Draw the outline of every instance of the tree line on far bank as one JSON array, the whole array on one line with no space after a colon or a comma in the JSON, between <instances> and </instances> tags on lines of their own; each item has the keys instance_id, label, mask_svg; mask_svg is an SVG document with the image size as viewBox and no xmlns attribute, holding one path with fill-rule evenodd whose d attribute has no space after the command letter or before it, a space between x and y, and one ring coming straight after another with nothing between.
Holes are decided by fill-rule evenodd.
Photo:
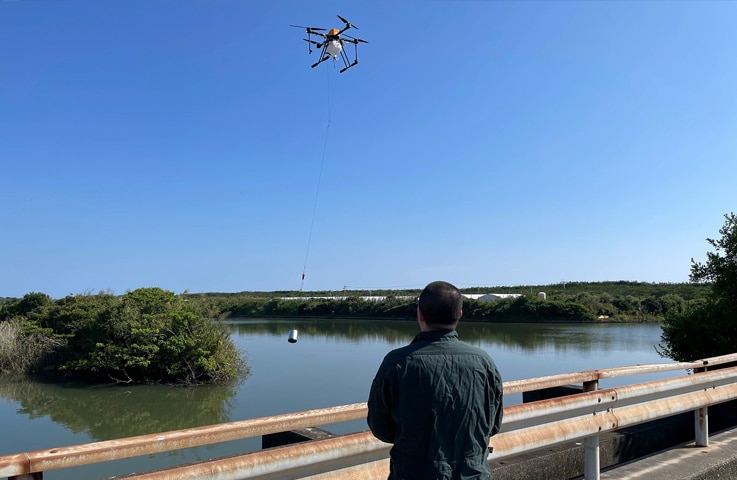
<instances>
[{"instance_id":1,"label":"tree line on far bank","mask_svg":"<svg viewBox=\"0 0 737 480\"><path fill-rule=\"evenodd\" d=\"M618 281L614 282L572 282L554 285L485 288L479 287L461 289L466 295L483 293L520 294L518 298L505 298L492 302L465 298L464 303L464 321L512 321L516 322L535 321L662 321L668 313L681 312L690 304L705 301L709 291L708 285L696 283L653 283ZM221 317L320 317L398 319L415 319L416 313L415 298L420 294L419 290L330 291L310 292L255 292L187 294L187 298L198 305L201 310Z\"/></svg>"},{"instance_id":2,"label":"tree line on far bank","mask_svg":"<svg viewBox=\"0 0 737 480\"><path fill-rule=\"evenodd\" d=\"M654 283L623 281L606 282L572 282L550 285L503 287L478 287L461 289L464 294L480 294L484 293L519 294L518 298L505 298L492 302L465 298L464 303L464 320L491 321L662 321L669 314L684 311L688 306L705 302L711 288L706 283ZM286 291L278 292L205 293L193 294L187 292L174 296L187 304L189 309L209 318L246 317L321 317L399 319L414 319L416 315L415 299L421 292L416 290L331 291L303 292ZM107 293L71 295L62 300L52 300L47 294L32 292L21 298L0 298L0 321L14 315L39 314L33 311L40 305L64 304L78 298L85 298L87 302L105 302L116 295Z\"/></svg>"}]
</instances>

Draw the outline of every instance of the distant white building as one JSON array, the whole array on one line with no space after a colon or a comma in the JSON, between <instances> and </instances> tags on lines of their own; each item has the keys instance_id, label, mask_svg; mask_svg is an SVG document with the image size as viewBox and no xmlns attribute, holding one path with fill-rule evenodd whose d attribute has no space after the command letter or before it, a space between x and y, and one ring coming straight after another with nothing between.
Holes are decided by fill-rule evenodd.
<instances>
[{"instance_id":1,"label":"distant white building","mask_svg":"<svg viewBox=\"0 0 737 480\"><path fill-rule=\"evenodd\" d=\"M323 300L335 300L340 301L347 300L353 297L349 296L302 296L298 297L280 297L281 300L293 301L294 300L302 300L302 301L314 299ZM386 300L387 296L360 296L359 298L364 301L370 301L381 302ZM393 298L401 300L407 300L407 301L416 299L418 297L412 296L394 296Z\"/></svg>"},{"instance_id":2,"label":"distant white building","mask_svg":"<svg viewBox=\"0 0 737 480\"><path fill-rule=\"evenodd\" d=\"M514 299L523 295L521 294L513 294L491 293L485 294L462 294L466 298L476 300L484 302L494 302L503 299Z\"/></svg>"}]
</instances>

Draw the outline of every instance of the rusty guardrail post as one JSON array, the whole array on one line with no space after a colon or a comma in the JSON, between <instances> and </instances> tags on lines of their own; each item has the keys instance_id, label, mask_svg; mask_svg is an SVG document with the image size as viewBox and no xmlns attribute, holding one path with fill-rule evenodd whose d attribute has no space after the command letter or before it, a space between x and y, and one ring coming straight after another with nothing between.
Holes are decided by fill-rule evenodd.
<instances>
[{"instance_id":1,"label":"rusty guardrail post","mask_svg":"<svg viewBox=\"0 0 737 480\"><path fill-rule=\"evenodd\" d=\"M584 480L599 480L600 476L600 446L599 437L597 434L596 436L588 437L583 440L584 450ZM583 391L585 392L596 391L600 387L597 379L592 381L583 382Z\"/></svg>"},{"instance_id":2,"label":"rusty guardrail post","mask_svg":"<svg viewBox=\"0 0 737 480\"><path fill-rule=\"evenodd\" d=\"M702 407L694 411L695 435L695 445L701 447L707 447L709 443L708 407ZM706 372L707 367L705 366L701 368L695 368L694 373Z\"/></svg>"}]
</instances>

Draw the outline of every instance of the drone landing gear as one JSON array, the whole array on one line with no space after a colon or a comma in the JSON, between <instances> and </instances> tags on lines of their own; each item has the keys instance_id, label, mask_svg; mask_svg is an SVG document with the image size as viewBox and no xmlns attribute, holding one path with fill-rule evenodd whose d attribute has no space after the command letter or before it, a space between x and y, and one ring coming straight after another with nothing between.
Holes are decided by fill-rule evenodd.
<instances>
[{"instance_id":1,"label":"drone landing gear","mask_svg":"<svg viewBox=\"0 0 737 480\"><path fill-rule=\"evenodd\" d=\"M312 65L311 64L311 68L314 68L321 63L331 58L329 55L326 55L317 62Z\"/></svg>"},{"instance_id":2,"label":"drone landing gear","mask_svg":"<svg viewBox=\"0 0 737 480\"><path fill-rule=\"evenodd\" d=\"M340 70L339 73L342 73L349 69L358 64L358 62L356 59L354 62Z\"/></svg>"},{"instance_id":3,"label":"drone landing gear","mask_svg":"<svg viewBox=\"0 0 737 480\"><path fill-rule=\"evenodd\" d=\"M345 52L345 50L341 50L340 55L342 60L344 64L344 68L339 71L339 73L342 73L354 66L357 65L358 61L357 56L357 52L356 50L356 55L354 60L351 64L349 58Z\"/></svg>"}]
</instances>

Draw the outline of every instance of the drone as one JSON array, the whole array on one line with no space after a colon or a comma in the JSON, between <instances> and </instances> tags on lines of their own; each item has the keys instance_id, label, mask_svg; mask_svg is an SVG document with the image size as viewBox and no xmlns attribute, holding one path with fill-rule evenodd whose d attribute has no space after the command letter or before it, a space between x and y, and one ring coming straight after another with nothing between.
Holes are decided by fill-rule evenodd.
<instances>
[{"instance_id":1,"label":"drone","mask_svg":"<svg viewBox=\"0 0 737 480\"><path fill-rule=\"evenodd\" d=\"M367 41L347 35L342 34L346 31L351 28L358 30L358 27L352 24L338 14L337 16L346 26L341 29L333 28L325 33L320 33L328 30L324 28L306 27L295 25L290 26L305 29L308 37L305 41L308 42L308 53L313 53L312 45L315 45L320 51L320 59L315 63L311 65L312 69L321 63L331 58L336 59L339 55L345 66L339 71L341 73L358 64L357 47L358 43L368 43ZM355 53L353 62L351 62L344 49L345 42L354 44ZM316 41L312 39L312 34L322 38L322 41Z\"/></svg>"}]
</instances>

